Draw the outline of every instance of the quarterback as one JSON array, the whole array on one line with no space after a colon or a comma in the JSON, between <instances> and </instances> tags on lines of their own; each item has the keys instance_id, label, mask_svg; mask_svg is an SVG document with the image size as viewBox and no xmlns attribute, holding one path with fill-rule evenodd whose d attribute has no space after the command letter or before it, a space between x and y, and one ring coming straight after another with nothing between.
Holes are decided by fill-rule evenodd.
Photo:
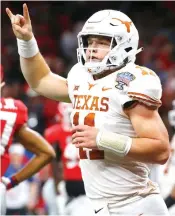
<instances>
[{"instance_id":1,"label":"quarterback","mask_svg":"<svg viewBox=\"0 0 175 216\"><path fill-rule=\"evenodd\" d=\"M135 64L136 54L142 50L138 48L139 35L136 27L130 18L122 12L113 10L106 10L100 11L92 15L86 22L83 28L78 35L78 42L79 46L77 50L78 63L72 67L66 79L52 73L41 54L32 31L32 27L27 5L23 4L23 15L14 15L7 7L6 11L11 21L14 34L17 38L18 50L22 72L30 87L38 93L55 100L72 103L73 109L71 116L73 128L72 143L79 149L80 163L86 194L90 198L96 215L110 216L121 215L168 215L168 211L164 202L160 195L158 185L150 180L148 177L150 170L151 164L164 164L168 159L170 150L168 133L158 113L158 109L161 105L161 98L162 90L160 80L152 70Z\"/></svg>"}]
</instances>

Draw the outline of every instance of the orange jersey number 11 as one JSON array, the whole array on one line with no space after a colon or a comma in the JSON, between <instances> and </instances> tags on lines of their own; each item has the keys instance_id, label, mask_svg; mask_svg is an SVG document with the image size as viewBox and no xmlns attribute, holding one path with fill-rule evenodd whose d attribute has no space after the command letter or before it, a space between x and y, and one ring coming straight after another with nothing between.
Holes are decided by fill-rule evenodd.
<instances>
[{"instance_id":1,"label":"orange jersey number 11","mask_svg":"<svg viewBox=\"0 0 175 216\"><path fill-rule=\"evenodd\" d=\"M104 151L100 150L93 150L89 151L89 156L90 160L93 160L104 159ZM95 113L89 113L84 119L84 125L87 125L93 127L95 124L94 120L95 116ZM84 148L79 148L79 153L80 159L88 159L87 156L87 154L85 150L82 149ZM78 125L79 123L79 112L76 112L74 115L73 119L73 123L74 125Z\"/></svg>"}]
</instances>

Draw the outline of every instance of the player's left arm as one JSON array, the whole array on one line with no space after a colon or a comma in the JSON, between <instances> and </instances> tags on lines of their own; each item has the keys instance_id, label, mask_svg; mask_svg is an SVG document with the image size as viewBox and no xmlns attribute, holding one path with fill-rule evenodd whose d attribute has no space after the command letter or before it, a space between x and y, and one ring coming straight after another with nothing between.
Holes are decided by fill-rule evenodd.
<instances>
[{"instance_id":1,"label":"player's left arm","mask_svg":"<svg viewBox=\"0 0 175 216\"><path fill-rule=\"evenodd\" d=\"M126 112L130 119L134 129L138 137L139 138L132 138L132 144L130 149L127 155L137 160L144 162L163 164L168 160L170 152L169 138L167 130L159 114L157 109L152 109L145 105L138 103L136 106L131 109L128 109Z\"/></svg>"},{"instance_id":2,"label":"player's left arm","mask_svg":"<svg viewBox=\"0 0 175 216\"><path fill-rule=\"evenodd\" d=\"M20 129L17 134L17 137L20 143L28 150L34 153L35 155L24 168L15 175L15 176L19 183L20 182L30 177L36 173L43 167L47 164L55 157L55 153L53 149L47 141L38 133L28 127L26 126L28 125L23 125Z\"/></svg>"},{"instance_id":3,"label":"player's left arm","mask_svg":"<svg viewBox=\"0 0 175 216\"><path fill-rule=\"evenodd\" d=\"M136 133L138 137L134 138L125 135L119 134L103 129L99 129L85 125L79 125L75 126L72 130L73 133L72 138L72 142L76 147L81 148L81 147L93 149L98 149L102 150L111 151L117 155L115 156L123 157L128 156L133 158L137 161L150 163L157 164L163 164L167 161L169 157L170 151L169 139L167 131L158 113L157 109L155 110L148 108L144 105L138 104L131 109L126 112L130 119Z\"/></svg>"},{"instance_id":4,"label":"player's left arm","mask_svg":"<svg viewBox=\"0 0 175 216\"><path fill-rule=\"evenodd\" d=\"M29 178L35 174L43 167L50 162L55 157L55 153L53 149L47 141L38 133L29 128L28 128L26 124L25 124L17 131L16 135L19 142L28 150L34 153L35 155L20 171L16 173L8 179L9 178L3 177L2 177L1 181L6 185L7 189L9 189L15 186L21 182Z\"/></svg>"}]
</instances>

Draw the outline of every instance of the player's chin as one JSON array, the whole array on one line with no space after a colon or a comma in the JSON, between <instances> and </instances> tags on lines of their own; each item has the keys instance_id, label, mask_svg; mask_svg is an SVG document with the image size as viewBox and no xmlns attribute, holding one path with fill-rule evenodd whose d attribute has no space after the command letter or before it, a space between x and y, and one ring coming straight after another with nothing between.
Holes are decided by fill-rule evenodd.
<instances>
[{"instance_id":1,"label":"player's chin","mask_svg":"<svg viewBox=\"0 0 175 216\"><path fill-rule=\"evenodd\" d=\"M92 57L88 57L86 61L88 63L95 63L103 61L102 60L101 58L96 58L94 57L90 58Z\"/></svg>"}]
</instances>

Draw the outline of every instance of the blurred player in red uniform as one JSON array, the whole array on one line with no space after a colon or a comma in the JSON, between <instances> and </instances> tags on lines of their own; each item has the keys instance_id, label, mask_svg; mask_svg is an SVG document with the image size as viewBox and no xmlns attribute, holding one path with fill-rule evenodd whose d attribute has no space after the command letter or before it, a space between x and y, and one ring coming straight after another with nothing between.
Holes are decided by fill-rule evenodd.
<instances>
[{"instance_id":1,"label":"blurred player in red uniform","mask_svg":"<svg viewBox=\"0 0 175 216\"><path fill-rule=\"evenodd\" d=\"M88 201L85 195L84 184L82 178L81 171L79 165L79 156L76 147L72 143L72 138L70 116L72 109L72 105L70 104L60 102L58 105L58 110L59 114L58 115L60 119L60 123L50 127L45 131L45 137L48 142L54 147L56 154L56 159L52 161L51 166L52 164L52 169L53 179L48 181L48 185L46 182L45 194L47 195L46 201L48 206L50 202L51 209L53 206L54 195L52 197L48 197L48 191L51 192L51 183L52 185L52 189L55 188L55 195L57 194L60 199L60 201L64 199L63 196L65 196L64 192L60 191L64 184L65 185L65 189L67 197L65 208L65 212L62 212L62 207L59 201L58 207L59 213L65 213L71 215L82 215L85 211L86 205L88 213L93 213L93 211L89 210ZM79 203L79 207L76 208L77 203ZM53 213L52 209L49 214ZM60 175L62 170L63 175ZM81 203L83 203L81 210ZM65 184L63 183L63 179Z\"/></svg>"},{"instance_id":2,"label":"blurred player in red uniform","mask_svg":"<svg viewBox=\"0 0 175 216\"><path fill-rule=\"evenodd\" d=\"M47 141L37 133L29 128L26 123L28 119L27 108L20 100L16 100L11 98L0 98L0 115L1 127L0 131L1 143L0 147L1 165L1 181L0 185L1 209L1 214L5 214L5 194L6 188L9 189L15 186L26 179L30 177L40 170L43 166L47 164L54 158L55 154L53 148L49 145ZM37 155L32 158L26 166L21 170L11 177L7 178L3 177L3 176L7 169L9 165L9 155L8 150L12 142L14 137L17 138L20 143L28 150Z\"/></svg>"}]
</instances>

